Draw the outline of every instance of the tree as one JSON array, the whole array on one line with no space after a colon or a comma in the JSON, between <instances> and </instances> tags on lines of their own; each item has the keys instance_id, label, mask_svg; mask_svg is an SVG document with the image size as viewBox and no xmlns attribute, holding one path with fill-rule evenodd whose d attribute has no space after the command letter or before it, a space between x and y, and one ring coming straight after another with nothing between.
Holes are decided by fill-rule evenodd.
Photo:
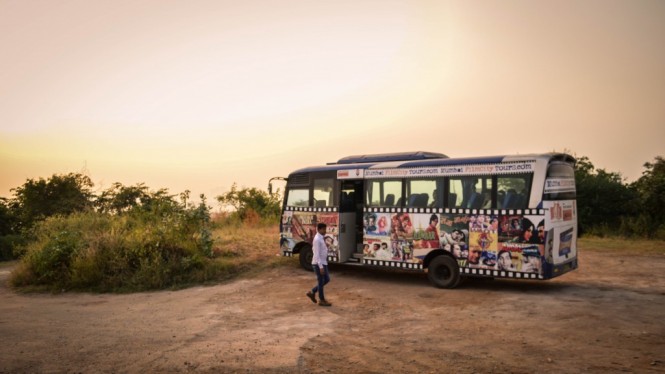
<instances>
[{"instance_id":1,"label":"tree","mask_svg":"<svg viewBox=\"0 0 665 374\"><path fill-rule=\"evenodd\" d=\"M149 191L149 188L142 183L137 184L134 186L125 186L118 182L116 182L108 189L102 192L96 201L96 206L100 212L119 213L125 212L135 208L140 207L146 210L150 210L154 204L159 203L176 204L172 196L168 195L167 189L161 189L153 192Z\"/></svg>"},{"instance_id":2,"label":"tree","mask_svg":"<svg viewBox=\"0 0 665 374\"><path fill-rule=\"evenodd\" d=\"M218 202L224 205L229 205L233 207L241 220L246 219L252 210L265 220L278 219L281 208L281 200L279 192L271 195L264 191L254 188L241 188L240 190L234 182L230 191L217 197Z\"/></svg>"},{"instance_id":3,"label":"tree","mask_svg":"<svg viewBox=\"0 0 665 374\"><path fill-rule=\"evenodd\" d=\"M581 232L598 229L614 231L619 230L622 222L622 217L627 217L635 215L638 209L637 193L634 189L627 186L622 182L622 178L619 173L609 172L603 169L596 169L587 156L583 156L577 160L575 167L577 198L578 224Z\"/></svg>"},{"instance_id":4,"label":"tree","mask_svg":"<svg viewBox=\"0 0 665 374\"><path fill-rule=\"evenodd\" d=\"M641 209L640 210L645 219L642 220L646 230L646 235L652 237L660 230L665 231L665 159L661 156L657 156L654 163L648 162L644 164L645 170L640 178L632 185L639 195Z\"/></svg>"},{"instance_id":5,"label":"tree","mask_svg":"<svg viewBox=\"0 0 665 374\"><path fill-rule=\"evenodd\" d=\"M10 208L16 216L19 230L30 228L35 222L54 215L66 215L76 212L84 211L93 207L91 187L94 185L88 176L78 173L71 173L61 175L55 174L48 179L28 179L23 186L12 189L14 196L10 203Z\"/></svg>"},{"instance_id":6,"label":"tree","mask_svg":"<svg viewBox=\"0 0 665 374\"><path fill-rule=\"evenodd\" d=\"M16 218L13 212L10 208L8 200L4 198L0 198L0 261L9 260L15 258L14 249L21 241L21 237L15 233L16 225Z\"/></svg>"},{"instance_id":7,"label":"tree","mask_svg":"<svg viewBox=\"0 0 665 374\"><path fill-rule=\"evenodd\" d=\"M11 209L10 211L9 203L6 198L0 198L0 236L5 236L11 234L13 231L14 222L14 218Z\"/></svg>"}]
</instances>

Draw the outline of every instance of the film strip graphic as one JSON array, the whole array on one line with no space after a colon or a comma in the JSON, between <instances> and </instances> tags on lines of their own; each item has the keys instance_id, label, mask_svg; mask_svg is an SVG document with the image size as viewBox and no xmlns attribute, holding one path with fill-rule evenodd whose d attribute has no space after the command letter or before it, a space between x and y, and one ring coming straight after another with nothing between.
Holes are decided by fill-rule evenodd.
<instances>
[{"instance_id":1,"label":"film strip graphic","mask_svg":"<svg viewBox=\"0 0 665 374\"><path fill-rule=\"evenodd\" d=\"M339 257L337 256L327 256L328 261L338 263L339 261ZM294 257L294 253L290 251L282 251L282 256L287 257Z\"/></svg>"},{"instance_id":2,"label":"film strip graphic","mask_svg":"<svg viewBox=\"0 0 665 374\"><path fill-rule=\"evenodd\" d=\"M305 212L338 212L338 208L336 207L304 207L288 206L283 210L287 211L300 212L298 211Z\"/></svg>"},{"instance_id":3,"label":"film strip graphic","mask_svg":"<svg viewBox=\"0 0 665 374\"><path fill-rule=\"evenodd\" d=\"M457 214L488 215L545 215L545 209L478 209L456 208L397 208L393 207L389 208L383 208L380 207L376 208L364 208L363 212L382 213L434 213Z\"/></svg>"},{"instance_id":4,"label":"film strip graphic","mask_svg":"<svg viewBox=\"0 0 665 374\"><path fill-rule=\"evenodd\" d=\"M460 273L467 275L487 276L504 278L527 279L535 279L542 280L545 278L542 275L533 273L525 273L519 272L488 269L464 268L460 268ZM368 259L363 259L362 262L365 265L412 270L423 270L423 265L419 263ZM328 261L336 263L339 263L339 258L335 256L328 256ZM293 257L293 252L284 251L282 256L289 257Z\"/></svg>"},{"instance_id":5,"label":"film strip graphic","mask_svg":"<svg viewBox=\"0 0 665 374\"><path fill-rule=\"evenodd\" d=\"M382 266L392 268L408 269L417 270L422 270L424 266L420 263L418 263L395 261L381 260L367 259L363 259L363 264L367 265L378 266Z\"/></svg>"},{"instance_id":6,"label":"film strip graphic","mask_svg":"<svg viewBox=\"0 0 665 374\"><path fill-rule=\"evenodd\" d=\"M545 209L480 209L458 208L407 208L385 207L374 207L370 208L364 207L363 212L386 213L444 213L448 214L499 215L545 215ZM338 212L338 207L333 207L318 208L312 207L303 207L287 206L284 211L303 212Z\"/></svg>"},{"instance_id":7,"label":"film strip graphic","mask_svg":"<svg viewBox=\"0 0 665 374\"><path fill-rule=\"evenodd\" d=\"M541 275L533 273L525 273L519 272L498 270L488 269L464 268L460 268L460 273L462 274L475 275L497 277L507 278L528 279L543 279L545 278Z\"/></svg>"}]
</instances>

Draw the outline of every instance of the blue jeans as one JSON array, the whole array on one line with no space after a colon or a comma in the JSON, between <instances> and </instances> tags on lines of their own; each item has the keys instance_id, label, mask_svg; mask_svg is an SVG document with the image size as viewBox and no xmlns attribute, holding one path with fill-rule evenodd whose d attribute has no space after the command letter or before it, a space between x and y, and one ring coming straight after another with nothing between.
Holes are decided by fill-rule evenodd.
<instances>
[{"instance_id":1,"label":"blue jeans","mask_svg":"<svg viewBox=\"0 0 665 374\"><path fill-rule=\"evenodd\" d=\"M311 292L315 295L318 291L320 301L321 300L325 300L324 293L324 287L330 280L330 278L327 265L323 265L323 270L320 269L318 265L312 265L317 277L317 286L314 287Z\"/></svg>"}]
</instances>

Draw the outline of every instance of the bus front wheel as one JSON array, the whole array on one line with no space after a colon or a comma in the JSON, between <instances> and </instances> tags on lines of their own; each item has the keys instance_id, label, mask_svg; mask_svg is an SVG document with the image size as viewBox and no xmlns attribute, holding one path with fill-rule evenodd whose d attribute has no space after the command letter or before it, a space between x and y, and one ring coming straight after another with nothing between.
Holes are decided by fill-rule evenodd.
<instances>
[{"instance_id":1,"label":"bus front wheel","mask_svg":"<svg viewBox=\"0 0 665 374\"><path fill-rule=\"evenodd\" d=\"M303 247L300 251L299 256L299 260L301 265L305 270L312 271L312 262L313 256L312 247L308 245Z\"/></svg>"},{"instance_id":2,"label":"bus front wheel","mask_svg":"<svg viewBox=\"0 0 665 374\"><path fill-rule=\"evenodd\" d=\"M451 257L444 255L440 255L440 256L433 258L428 267L428 278L433 285L439 288L454 288L460 283L460 271L457 262Z\"/></svg>"}]
</instances>

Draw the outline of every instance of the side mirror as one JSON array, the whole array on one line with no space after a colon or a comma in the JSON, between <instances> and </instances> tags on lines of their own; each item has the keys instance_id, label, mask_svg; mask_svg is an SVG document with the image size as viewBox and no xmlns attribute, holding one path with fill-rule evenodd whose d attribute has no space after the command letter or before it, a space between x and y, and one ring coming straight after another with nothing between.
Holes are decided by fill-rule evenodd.
<instances>
[{"instance_id":1,"label":"side mirror","mask_svg":"<svg viewBox=\"0 0 665 374\"><path fill-rule=\"evenodd\" d=\"M279 180L286 181L289 179L282 177L274 177L269 179L268 191L271 196L272 194L272 181L275 180Z\"/></svg>"}]
</instances>

